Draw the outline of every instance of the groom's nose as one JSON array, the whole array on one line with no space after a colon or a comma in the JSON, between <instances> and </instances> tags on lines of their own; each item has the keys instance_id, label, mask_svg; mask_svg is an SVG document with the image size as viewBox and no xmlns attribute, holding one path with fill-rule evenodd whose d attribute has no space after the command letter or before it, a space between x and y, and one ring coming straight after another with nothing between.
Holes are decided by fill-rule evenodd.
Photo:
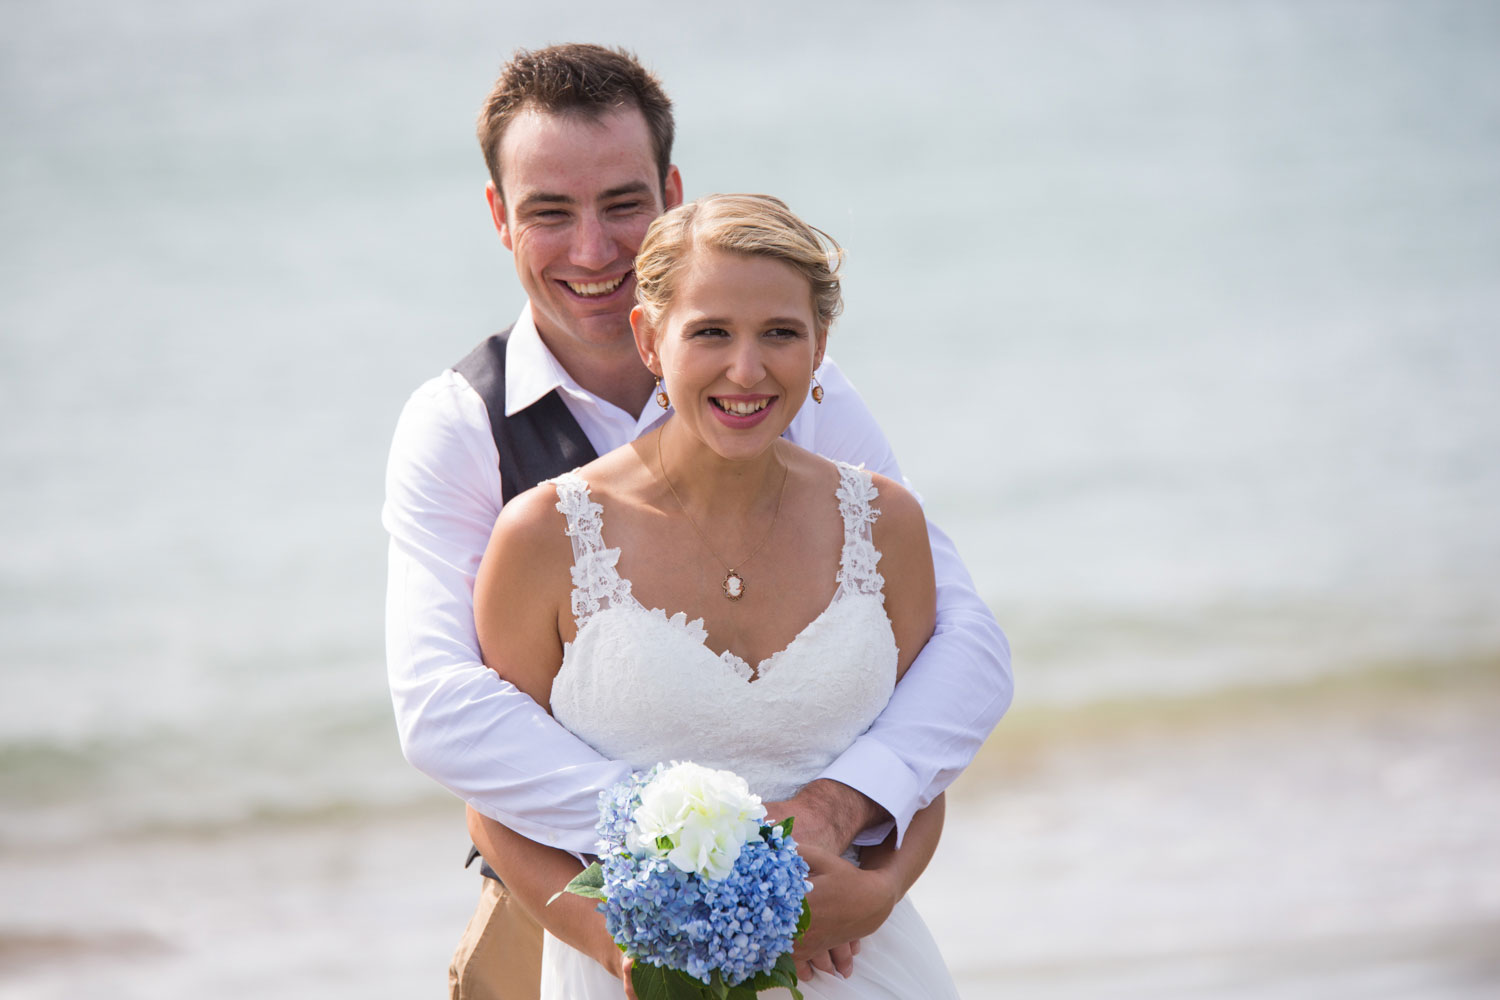
<instances>
[{"instance_id":1,"label":"groom's nose","mask_svg":"<svg viewBox=\"0 0 1500 1000\"><path fill-rule=\"evenodd\" d=\"M615 261L618 256L616 244L603 220L595 215L584 213L580 217L574 230L569 262L577 266L592 269L602 269Z\"/></svg>"}]
</instances>

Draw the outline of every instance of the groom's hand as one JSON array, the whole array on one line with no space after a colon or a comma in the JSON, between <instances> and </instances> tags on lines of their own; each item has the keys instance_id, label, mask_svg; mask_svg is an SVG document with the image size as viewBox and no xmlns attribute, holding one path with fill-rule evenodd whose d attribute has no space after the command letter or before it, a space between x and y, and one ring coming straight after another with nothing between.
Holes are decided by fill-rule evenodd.
<instances>
[{"instance_id":1,"label":"groom's hand","mask_svg":"<svg viewBox=\"0 0 1500 1000\"><path fill-rule=\"evenodd\" d=\"M766 803L767 815L772 821L794 816L793 836L799 845L808 845L838 855L847 849L861 830L890 818L883 808L855 789L831 779L818 779L805 786L792 798L784 801Z\"/></svg>"},{"instance_id":2,"label":"groom's hand","mask_svg":"<svg viewBox=\"0 0 1500 1000\"><path fill-rule=\"evenodd\" d=\"M813 845L799 845L799 851L808 862L813 887L808 896L812 921L792 953L804 980L815 969L847 976L852 968L852 957L858 950L858 940L879 929L900 898L900 888L884 870L863 870L834 853ZM794 837L801 829L794 826Z\"/></svg>"}]
</instances>

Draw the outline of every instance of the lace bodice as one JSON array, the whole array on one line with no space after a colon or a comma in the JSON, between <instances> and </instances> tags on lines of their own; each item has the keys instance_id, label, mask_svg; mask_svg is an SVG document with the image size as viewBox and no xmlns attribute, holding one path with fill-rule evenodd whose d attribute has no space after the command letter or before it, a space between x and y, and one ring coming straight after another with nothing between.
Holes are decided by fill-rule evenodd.
<instances>
[{"instance_id":1,"label":"lace bodice","mask_svg":"<svg viewBox=\"0 0 1500 1000\"><path fill-rule=\"evenodd\" d=\"M553 480L574 550L572 609L579 630L567 646L549 699L556 719L604 755L643 769L662 761L683 760L738 771L765 800L783 800L819 774L871 724L888 700L896 679L897 647L884 607L883 584L870 528L879 514L870 504L879 495L868 472L841 463L837 497L844 526L844 540L833 601L785 647L754 668L732 652L712 653L702 621L641 606L616 568L620 551L604 546L602 506L590 499L588 485L573 472Z\"/></svg>"}]
</instances>

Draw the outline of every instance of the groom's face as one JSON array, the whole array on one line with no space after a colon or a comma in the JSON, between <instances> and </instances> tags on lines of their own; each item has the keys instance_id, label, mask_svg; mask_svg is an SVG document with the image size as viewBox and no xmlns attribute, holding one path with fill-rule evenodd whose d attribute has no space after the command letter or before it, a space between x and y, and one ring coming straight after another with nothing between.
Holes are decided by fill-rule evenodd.
<instances>
[{"instance_id":1,"label":"groom's face","mask_svg":"<svg viewBox=\"0 0 1500 1000\"><path fill-rule=\"evenodd\" d=\"M681 182L672 167L663 193L648 127L639 110L627 108L596 118L578 115L523 112L508 127L500 144L501 191L489 190L492 215L504 245L513 252L519 279L530 300L537 329L565 367L578 360L635 360L629 317L636 291L632 263L649 225L659 214L681 202Z\"/></svg>"}]
</instances>

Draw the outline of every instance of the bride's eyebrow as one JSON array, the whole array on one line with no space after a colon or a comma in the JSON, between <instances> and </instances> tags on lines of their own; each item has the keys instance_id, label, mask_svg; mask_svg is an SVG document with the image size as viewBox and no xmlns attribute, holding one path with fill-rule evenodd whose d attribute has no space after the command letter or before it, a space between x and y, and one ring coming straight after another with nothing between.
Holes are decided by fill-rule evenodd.
<instances>
[{"instance_id":1,"label":"bride's eyebrow","mask_svg":"<svg viewBox=\"0 0 1500 1000\"><path fill-rule=\"evenodd\" d=\"M726 317L720 317L701 314L686 316L682 321L684 326L717 325L723 326L732 325L735 321ZM768 327L788 327L798 329L804 329L807 325L805 320L798 319L794 317L770 317L759 320L757 325Z\"/></svg>"}]
</instances>

